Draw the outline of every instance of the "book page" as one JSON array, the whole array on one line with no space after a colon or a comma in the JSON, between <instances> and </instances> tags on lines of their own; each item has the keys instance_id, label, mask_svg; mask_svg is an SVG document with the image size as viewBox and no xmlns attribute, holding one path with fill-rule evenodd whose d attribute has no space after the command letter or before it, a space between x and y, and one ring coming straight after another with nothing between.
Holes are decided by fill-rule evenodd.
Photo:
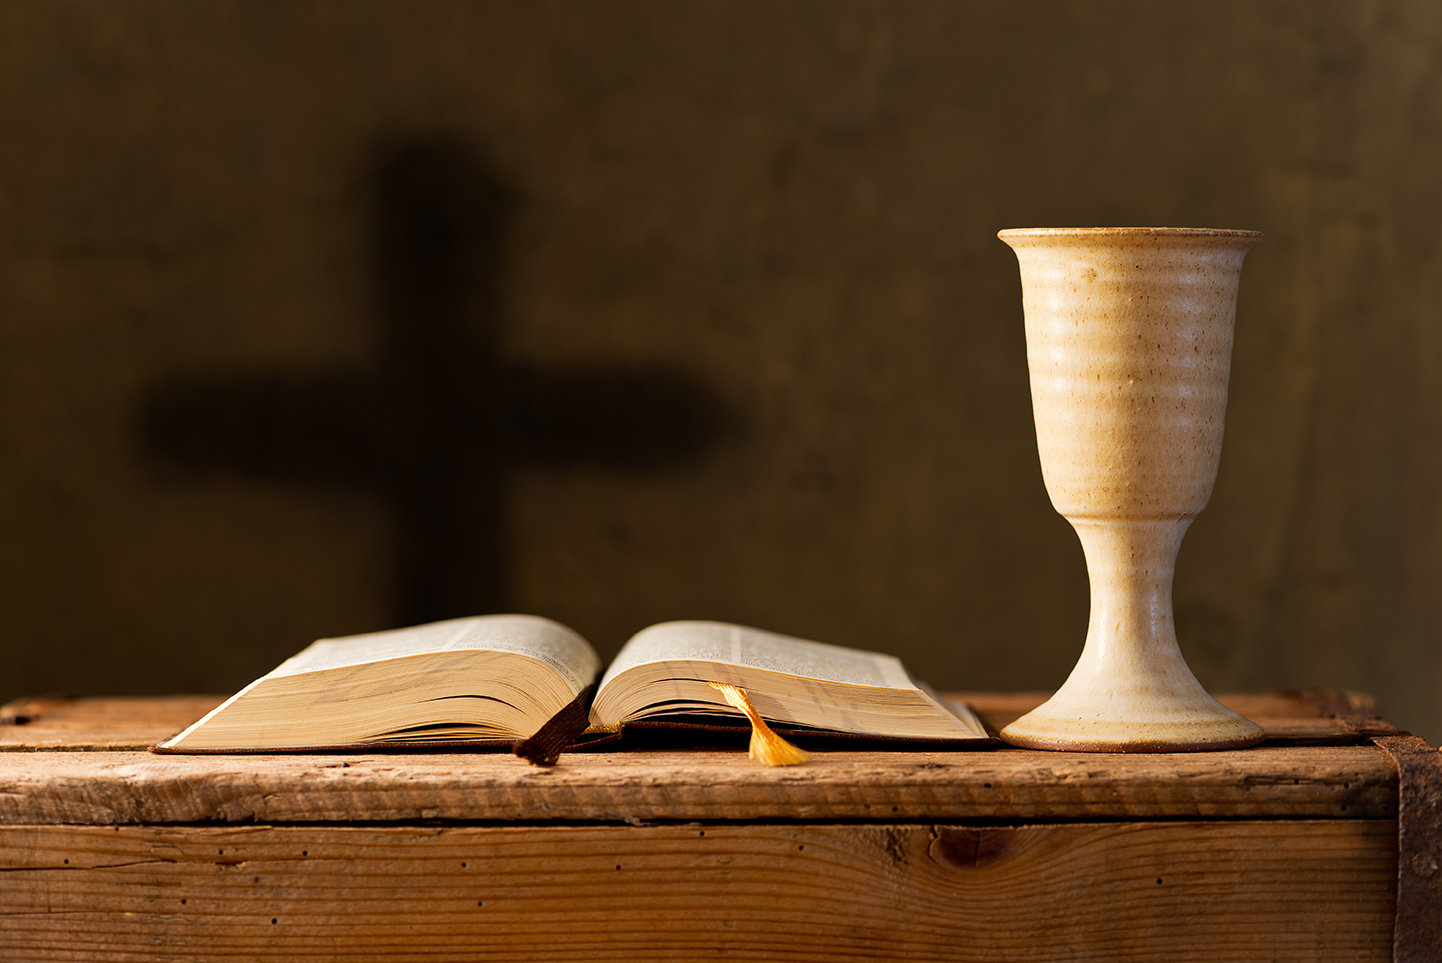
<instances>
[{"instance_id":1,"label":"book page","mask_svg":"<svg viewBox=\"0 0 1442 963\"><path fill-rule=\"evenodd\" d=\"M800 677L859 686L910 689L917 688L899 661L891 656L798 639L761 630L718 622L673 622L652 626L633 637L623 648L606 673L604 684L622 671L645 663L678 660L706 661L758 668Z\"/></svg>"},{"instance_id":2,"label":"book page","mask_svg":"<svg viewBox=\"0 0 1442 963\"><path fill-rule=\"evenodd\" d=\"M449 620L407 628L317 641L276 668L268 676L279 677L375 662L419 654L466 650L509 651L534 658L555 668L577 694L593 681L601 663L593 648L578 635L558 623L540 617L523 615L493 615Z\"/></svg>"}]
</instances>

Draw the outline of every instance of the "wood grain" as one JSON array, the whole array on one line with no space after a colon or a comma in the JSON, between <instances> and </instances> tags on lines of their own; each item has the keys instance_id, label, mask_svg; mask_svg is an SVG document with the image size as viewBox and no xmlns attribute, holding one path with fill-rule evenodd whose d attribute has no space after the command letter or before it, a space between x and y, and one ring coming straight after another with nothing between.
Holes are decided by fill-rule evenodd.
<instances>
[{"instance_id":1,"label":"wood grain","mask_svg":"<svg viewBox=\"0 0 1442 963\"><path fill-rule=\"evenodd\" d=\"M219 695L140 697L115 697L74 699L55 697L16 700L0 709L0 751L87 751L97 749L124 750L142 750L174 734L197 720L224 699Z\"/></svg>"},{"instance_id":2,"label":"wood grain","mask_svg":"<svg viewBox=\"0 0 1442 963\"><path fill-rule=\"evenodd\" d=\"M163 756L132 752L26 753L0 757L0 823L137 823L450 820L457 821L560 820L614 822L750 819L946 819L1243 818L1282 817L1395 818L1396 773L1382 752L1372 747L1310 747L1245 750L1191 755L1095 755L1025 751L872 753L852 751L817 752L808 766L768 769L746 760L745 749L571 754L553 769L539 769L506 754L296 756Z\"/></svg>"},{"instance_id":3,"label":"wood grain","mask_svg":"<svg viewBox=\"0 0 1442 963\"><path fill-rule=\"evenodd\" d=\"M35 735L27 751L0 752L0 823L165 824L200 822L525 821L627 822L742 819L881 820L1248 818L1260 817L1386 819L1396 816L1396 771L1382 752L1369 745L1292 744L1283 739L1256 749L1228 752L1125 756L1016 750L876 752L822 748L809 765L775 770L755 765L738 748L571 753L554 769L536 769L505 753L354 754L249 756L168 756L104 749L110 736L184 725L208 704L204 697L151 700L86 700L39 709L31 723L3 728ZM1262 696L1240 701L1269 725L1333 723L1285 696ZM1023 710L1044 695L970 695L972 702L998 717Z\"/></svg>"},{"instance_id":4,"label":"wood grain","mask_svg":"<svg viewBox=\"0 0 1442 963\"><path fill-rule=\"evenodd\" d=\"M1060 958L1097 961L1386 960L1391 950L1396 825L1390 821L1338 820L1023 826L982 828L923 825L859 825L603 827L0 827L0 956L7 960L123 961L244 959L505 960L707 960L712 959L1029 961Z\"/></svg>"}]
</instances>

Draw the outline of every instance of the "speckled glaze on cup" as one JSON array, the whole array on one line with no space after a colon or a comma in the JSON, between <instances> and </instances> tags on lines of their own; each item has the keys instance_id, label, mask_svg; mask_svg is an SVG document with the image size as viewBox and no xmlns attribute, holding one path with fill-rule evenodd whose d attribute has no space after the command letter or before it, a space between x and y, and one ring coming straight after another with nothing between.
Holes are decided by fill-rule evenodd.
<instances>
[{"instance_id":1,"label":"speckled glaze on cup","mask_svg":"<svg viewBox=\"0 0 1442 963\"><path fill-rule=\"evenodd\" d=\"M1262 235L1249 231L1166 228L1008 229L998 236L1014 250L1020 263L1032 400L1044 481L1054 506L1073 525L1083 545L1091 584L1091 614L1083 654L1066 682L1049 701L1001 730L1003 740L1023 747L1079 751L1185 751L1244 747L1262 739L1262 728L1216 702L1195 679L1179 651L1173 622L1172 585L1176 556L1186 529L1209 500L1219 465L1240 268L1246 252Z\"/></svg>"}]
</instances>

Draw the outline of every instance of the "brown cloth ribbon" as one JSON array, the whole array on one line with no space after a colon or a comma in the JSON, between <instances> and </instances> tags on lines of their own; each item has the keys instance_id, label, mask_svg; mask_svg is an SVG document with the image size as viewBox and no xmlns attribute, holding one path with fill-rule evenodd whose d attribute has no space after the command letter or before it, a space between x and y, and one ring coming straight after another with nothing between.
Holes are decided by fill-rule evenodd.
<instances>
[{"instance_id":1,"label":"brown cloth ribbon","mask_svg":"<svg viewBox=\"0 0 1442 963\"><path fill-rule=\"evenodd\" d=\"M562 752L571 747L588 728L590 703L597 687L594 683L585 688L575 699L543 725L538 731L528 738L517 742L513 747L514 754L537 766L549 767L557 763Z\"/></svg>"}]
</instances>

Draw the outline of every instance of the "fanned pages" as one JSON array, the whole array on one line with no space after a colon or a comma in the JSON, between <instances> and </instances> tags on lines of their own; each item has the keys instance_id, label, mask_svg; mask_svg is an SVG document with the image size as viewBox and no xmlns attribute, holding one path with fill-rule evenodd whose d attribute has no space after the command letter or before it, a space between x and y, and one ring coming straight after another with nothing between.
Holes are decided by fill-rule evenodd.
<instances>
[{"instance_id":1,"label":"fanned pages","mask_svg":"<svg viewBox=\"0 0 1442 963\"><path fill-rule=\"evenodd\" d=\"M984 726L967 707L942 700L914 680L895 657L798 639L723 622L667 622L641 631L626 644L608 669L592 705L591 723L598 728L613 728L637 721L687 717L694 720L734 718L740 715L709 682L743 688L765 721L788 727L879 738L960 741L988 739Z\"/></svg>"},{"instance_id":2,"label":"fanned pages","mask_svg":"<svg viewBox=\"0 0 1442 963\"><path fill-rule=\"evenodd\" d=\"M547 619L524 615L495 615L444 621L411 628L318 641L236 694L195 724L156 748L172 751L254 750L363 745L412 745L461 741L504 744L531 735L592 683L601 664L593 649L575 632Z\"/></svg>"}]
</instances>

